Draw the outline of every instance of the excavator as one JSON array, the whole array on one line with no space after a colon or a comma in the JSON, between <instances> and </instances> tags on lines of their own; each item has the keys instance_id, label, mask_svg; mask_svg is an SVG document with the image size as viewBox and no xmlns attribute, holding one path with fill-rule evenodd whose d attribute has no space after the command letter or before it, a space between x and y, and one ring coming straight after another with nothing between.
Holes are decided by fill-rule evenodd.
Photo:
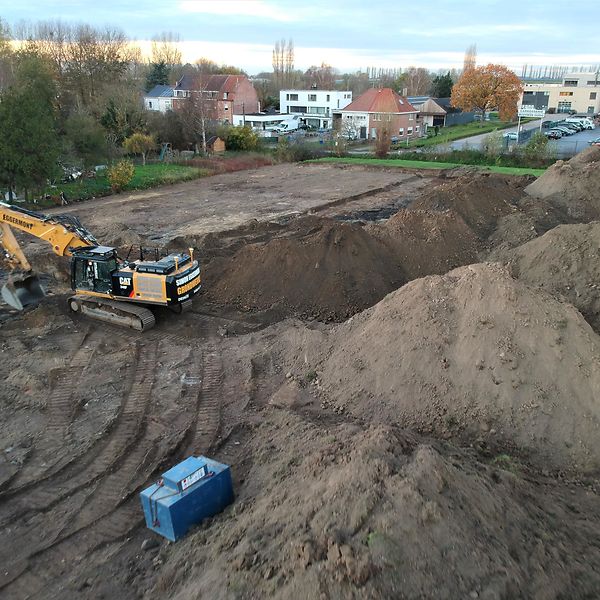
<instances>
[{"instance_id":1,"label":"excavator","mask_svg":"<svg viewBox=\"0 0 600 600\"><path fill-rule=\"evenodd\" d=\"M92 318L141 331L151 328L156 321L150 306L165 306L179 313L187 310L201 287L200 267L192 252L171 254L153 261L144 260L142 252L139 260L129 261L120 259L115 248L100 245L95 238L81 223L77 217L65 214L46 215L0 202L0 243L12 270L8 282L2 289L1 294L6 303L19 310L41 301L45 293L37 275L24 254L12 230L16 228L50 244L56 255L71 257L71 287L75 294L68 298L68 306L72 311Z\"/></svg>"}]
</instances>

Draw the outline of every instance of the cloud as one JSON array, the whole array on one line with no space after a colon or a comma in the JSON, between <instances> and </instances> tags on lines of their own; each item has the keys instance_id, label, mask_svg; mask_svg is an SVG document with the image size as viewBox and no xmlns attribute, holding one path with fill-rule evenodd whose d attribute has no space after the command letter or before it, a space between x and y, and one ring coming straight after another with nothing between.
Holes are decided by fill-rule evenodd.
<instances>
[{"instance_id":1,"label":"cloud","mask_svg":"<svg viewBox=\"0 0 600 600\"><path fill-rule=\"evenodd\" d=\"M261 0L183 0L179 2L179 9L185 13L199 13L232 17L237 16L254 17L258 20L262 20L267 19L282 22L291 22L301 20L297 11L288 11Z\"/></svg>"}]
</instances>

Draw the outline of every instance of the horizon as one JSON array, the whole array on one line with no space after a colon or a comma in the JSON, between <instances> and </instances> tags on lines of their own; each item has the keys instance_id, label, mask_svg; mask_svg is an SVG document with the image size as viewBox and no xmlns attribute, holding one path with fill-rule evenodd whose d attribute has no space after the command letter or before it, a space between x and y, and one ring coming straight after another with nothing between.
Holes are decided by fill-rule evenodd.
<instances>
[{"instance_id":1,"label":"horizon","mask_svg":"<svg viewBox=\"0 0 600 600\"><path fill-rule=\"evenodd\" d=\"M524 6L514 0L451 3L433 0L426 6L401 6L390 0L382 0L368 7L355 0L348 0L342 9L323 6L315 0L307 0L299 12L289 0L223 0L218 3L202 0L174 0L165 3L149 0L143 6L127 0L108 0L100 7L78 0L48 0L44 2L25 2L5 8L0 15L14 30L21 22L60 21L71 24L84 23L100 28L107 26L117 27L148 56L152 37L168 31L181 37L179 45L184 62L194 63L201 58L239 67L251 75L271 71L273 47L278 40L293 40L295 53L294 68L302 71L325 62L342 73L373 67L384 69L422 67L436 72L462 68L465 49L472 44L477 45L477 64L500 63L520 73L524 65L574 67L600 65L600 55L595 44L595 17L600 17L600 6L589 7L579 2L571 3L569 10L561 13L536 0ZM390 28L390 23L398 23L397 28Z\"/></svg>"}]
</instances>

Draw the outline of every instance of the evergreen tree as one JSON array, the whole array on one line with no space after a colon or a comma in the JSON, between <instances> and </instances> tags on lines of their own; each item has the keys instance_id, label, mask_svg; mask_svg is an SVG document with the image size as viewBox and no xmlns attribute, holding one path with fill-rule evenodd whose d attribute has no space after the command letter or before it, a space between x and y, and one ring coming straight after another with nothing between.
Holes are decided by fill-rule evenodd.
<instances>
[{"instance_id":1,"label":"evergreen tree","mask_svg":"<svg viewBox=\"0 0 600 600\"><path fill-rule=\"evenodd\" d=\"M447 98L451 96L452 88L454 84L451 75L449 71L446 75L438 75L433 78L431 95L435 98Z\"/></svg>"},{"instance_id":2,"label":"evergreen tree","mask_svg":"<svg viewBox=\"0 0 600 600\"><path fill-rule=\"evenodd\" d=\"M146 81L146 88L147 93L157 85L168 85L169 81L170 69L164 61L161 61L157 63L152 63Z\"/></svg>"},{"instance_id":3,"label":"evergreen tree","mask_svg":"<svg viewBox=\"0 0 600 600\"><path fill-rule=\"evenodd\" d=\"M56 89L48 64L38 57L25 55L20 57L14 84L6 89L0 97L0 123L2 123L2 134L0 138L0 181L8 185L10 198L14 188L19 187L28 190L33 186L41 186L57 172L57 163L60 149L56 126L55 102L56 96Z\"/></svg>"}]
</instances>

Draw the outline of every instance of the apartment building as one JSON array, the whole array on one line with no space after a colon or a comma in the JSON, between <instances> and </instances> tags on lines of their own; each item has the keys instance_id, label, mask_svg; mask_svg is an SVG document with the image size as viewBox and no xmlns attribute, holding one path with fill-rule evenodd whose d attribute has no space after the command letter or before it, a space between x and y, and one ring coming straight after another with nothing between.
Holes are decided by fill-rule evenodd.
<instances>
[{"instance_id":1,"label":"apartment building","mask_svg":"<svg viewBox=\"0 0 600 600\"><path fill-rule=\"evenodd\" d=\"M280 113L285 113L299 115L302 123L309 127L329 129L332 127L332 111L342 109L352 102L352 92L348 91L324 90L297 90L289 89L280 91Z\"/></svg>"}]
</instances>

